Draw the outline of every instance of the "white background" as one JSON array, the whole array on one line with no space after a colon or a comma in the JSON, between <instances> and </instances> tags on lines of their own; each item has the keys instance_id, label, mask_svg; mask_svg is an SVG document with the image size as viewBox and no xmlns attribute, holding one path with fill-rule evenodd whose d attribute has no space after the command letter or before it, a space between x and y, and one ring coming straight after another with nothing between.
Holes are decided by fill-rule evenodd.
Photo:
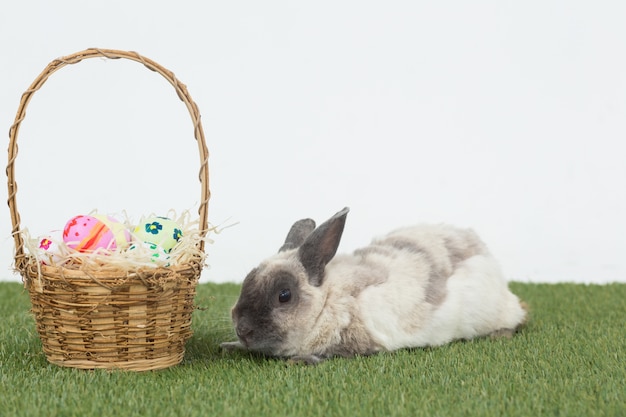
<instances>
[{"instance_id":1,"label":"white background","mask_svg":"<svg viewBox=\"0 0 626 417\"><path fill-rule=\"evenodd\" d=\"M626 2L620 1L337 1L119 1L22 0L3 4L0 16L0 126L8 132L22 93L52 59L91 47L134 50L172 70L187 87L200 108L210 153L211 187L210 221L215 224L239 223L214 236L203 281L241 281L249 269L279 248L290 224L303 216L322 221L346 205L352 207L340 251L350 251L394 227L420 222L446 222L474 228L483 236L512 281L626 282L626 24ZM95 209L115 213L125 209L131 216L197 207L200 189L196 174L199 164L190 118L169 84L161 77L132 62L94 59L58 71L33 98L20 132L17 167L18 203L23 225L37 235L62 226L69 217ZM0 209L0 280L20 280L11 270L12 246L8 208Z\"/></svg>"}]
</instances>

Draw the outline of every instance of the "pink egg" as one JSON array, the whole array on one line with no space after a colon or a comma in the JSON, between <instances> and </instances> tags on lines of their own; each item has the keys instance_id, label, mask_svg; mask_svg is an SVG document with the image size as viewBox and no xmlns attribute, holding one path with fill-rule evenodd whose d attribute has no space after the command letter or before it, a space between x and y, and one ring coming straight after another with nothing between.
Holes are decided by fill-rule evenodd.
<instances>
[{"instance_id":1,"label":"pink egg","mask_svg":"<svg viewBox=\"0 0 626 417\"><path fill-rule=\"evenodd\" d=\"M120 233L117 225L123 226L118 222L111 218L105 219L92 216L80 215L74 217L67 222L63 231L63 239L67 246L81 252L92 252L98 249L102 249L115 250L118 246L126 244L130 239L129 233Z\"/></svg>"}]
</instances>

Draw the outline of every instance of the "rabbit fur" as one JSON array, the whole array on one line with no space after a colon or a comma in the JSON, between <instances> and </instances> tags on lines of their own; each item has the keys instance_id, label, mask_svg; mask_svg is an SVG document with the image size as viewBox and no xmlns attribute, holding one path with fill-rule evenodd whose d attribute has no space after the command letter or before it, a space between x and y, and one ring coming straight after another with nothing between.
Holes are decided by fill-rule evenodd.
<instances>
[{"instance_id":1,"label":"rabbit fur","mask_svg":"<svg viewBox=\"0 0 626 417\"><path fill-rule=\"evenodd\" d=\"M223 349L243 349L312 364L333 356L365 355L404 348L441 345L454 340L490 335L511 335L526 321L526 307L510 290L497 262L490 254L485 245L472 230L443 225L420 225L396 230L349 255L336 255L349 209L345 208L317 228L311 219L300 220L293 225L284 244L277 254L267 259L249 273L243 282L240 296L231 313L238 341L223 343Z\"/></svg>"}]
</instances>

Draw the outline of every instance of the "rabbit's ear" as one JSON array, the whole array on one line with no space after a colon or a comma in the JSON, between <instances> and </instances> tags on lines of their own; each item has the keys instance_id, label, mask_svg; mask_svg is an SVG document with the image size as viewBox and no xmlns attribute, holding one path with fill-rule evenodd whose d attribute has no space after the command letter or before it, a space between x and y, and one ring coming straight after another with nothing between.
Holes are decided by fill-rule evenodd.
<instances>
[{"instance_id":1,"label":"rabbit's ear","mask_svg":"<svg viewBox=\"0 0 626 417\"><path fill-rule=\"evenodd\" d=\"M288 234L284 243L279 250L280 253L287 250L294 249L300 247L308 236L312 233L316 226L315 222L311 219L302 219L293 224Z\"/></svg>"},{"instance_id":2,"label":"rabbit's ear","mask_svg":"<svg viewBox=\"0 0 626 417\"><path fill-rule=\"evenodd\" d=\"M300 260L308 274L310 283L315 286L321 285L324 274L324 270L327 264L335 255L340 242L349 208L346 207L321 225L311 233L300 247L299 252Z\"/></svg>"}]
</instances>

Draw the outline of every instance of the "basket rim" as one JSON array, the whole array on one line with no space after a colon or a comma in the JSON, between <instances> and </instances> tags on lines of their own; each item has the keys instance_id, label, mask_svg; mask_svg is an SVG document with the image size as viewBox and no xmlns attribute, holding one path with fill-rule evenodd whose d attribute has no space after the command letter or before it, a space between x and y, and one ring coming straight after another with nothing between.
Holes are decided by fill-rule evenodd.
<instances>
[{"instance_id":1,"label":"basket rim","mask_svg":"<svg viewBox=\"0 0 626 417\"><path fill-rule=\"evenodd\" d=\"M208 158L209 154L202 126L200 113L197 105L190 96L186 86L177 79L173 72L165 68L156 62L136 52L112 49L88 48L88 49L55 59L49 63L31 84L27 90L22 94L14 122L11 126L9 132L8 163L6 169L8 192L8 202L12 224L12 234L15 244L14 260L16 269L22 273L30 262L24 250L24 239L22 235L20 225L21 221L16 199L18 187L15 178L14 167L18 152L17 140L20 126L26 115L26 109L33 96L45 83L52 74L65 66L76 64L86 59L92 58L125 59L143 64L148 69L161 75L172 85L181 101L186 105L194 127L194 136L197 143L200 159L199 179L201 186L201 197L198 210L199 218L200 240L199 244L200 250L204 251L204 237L208 231L208 203L210 198Z\"/></svg>"},{"instance_id":2,"label":"basket rim","mask_svg":"<svg viewBox=\"0 0 626 417\"><path fill-rule=\"evenodd\" d=\"M61 284L77 289L88 287L95 287L112 291L127 285L140 282L148 287L177 285L181 282L190 280L197 282L204 265L203 260L199 258L182 264L164 267L142 267L131 269L107 267L101 270L93 269L77 269L60 266L46 265L39 262L33 256L27 256L28 260L21 271L24 285L26 289L40 293L49 285L55 286Z\"/></svg>"}]
</instances>

